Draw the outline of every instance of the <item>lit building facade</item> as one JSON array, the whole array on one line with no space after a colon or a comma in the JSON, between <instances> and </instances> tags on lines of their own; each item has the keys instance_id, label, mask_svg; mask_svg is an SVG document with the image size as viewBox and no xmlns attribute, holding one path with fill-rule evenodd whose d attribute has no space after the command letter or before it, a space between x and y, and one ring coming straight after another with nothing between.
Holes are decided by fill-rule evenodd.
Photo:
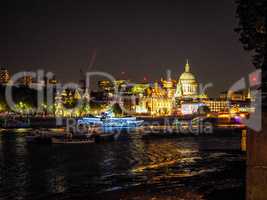
<instances>
[{"instance_id":1,"label":"lit building facade","mask_svg":"<svg viewBox=\"0 0 267 200\"><path fill-rule=\"evenodd\" d=\"M20 80L20 84L25 86L29 86L33 83L33 79L32 76L28 75L23 76Z\"/></svg>"},{"instance_id":2,"label":"lit building facade","mask_svg":"<svg viewBox=\"0 0 267 200\"><path fill-rule=\"evenodd\" d=\"M161 79L161 82L162 88L166 90L168 98L169 97L173 97L175 96L176 88L177 81L175 80L165 80Z\"/></svg>"},{"instance_id":3,"label":"lit building facade","mask_svg":"<svg viewBox=\"0 0 267 200\"><path fill-rule=\"evenodd\" d=\"M98 81L98 88L102 91L107 91L108 92L112 90L113 88L113 84L108 80L102 80Z\"/></svg>"},{"instance_id":4,"label":"lit building facade","mask_svg":"<svg viewBox=\"0 0 267 200\"><path fill-rule=\"evenodd\" d=\"M10 79L10 75L8 70L4 67L1 67L0 70L0 84L7 84L8 83Z\"/></svg>"},{"instance_id":5,"label":"lit building facade","mask_svg":"<svg viewBox=\"0 0 267 200\"><path fill-rule=\"evenodd\" d=\"M171 115L172 113L173 101L173 97L168 95L168 91L164 88L160 87L158 83L155 83L153 87L149 88L147 88L145 95L140 95L139 98L137 105L135 107L135 112L138 114L145 114L157 116L158 115L164 116L165 115Z\"/></svg>"},{"instance_id":6,"label":"lit building facade","mask_svg":"<svg viewBox=\"0 0 267 200\"><path fill-rule=\"evenodd\" d=\"M229 111L229 108L230 104L228 100L214 99L206 99L202 101L204 104L208 106L211 112L222 112Z\"/></svg>"},{"instance_id":7,"label":"lit building facade","mask_svg":"<svg viewBox=\"0 0 267 200\"><path fill-rule=\"evenodd\" d=\"M187 62L185 66L185 71L180 75L177 86L176 90L175 97L179 99L193 99L198 97L198 83L193 73L191 73L190 68L188 61Z\"/></svg>"},{"instance_id":8,"label":"lit building facade","mask_svg":"<svg viewBox=\"0 0 267 200\"><path fill-rule=\"evenodd\" d=\"M78 89L74 90L75 91L69 90L64 90L60 92L58 91L55 97L54 112L55 116L67 117L72 116L70 117L75 117L84 116L90 113L90 95L87 88L86 88L84 92ZM76 104L78 101L80 105L76 106Z\"/></svg>"},{"instance_id":9,"label":"lit building facade","mask_svg":"<svg viewBox=\"0 0 267 200\"><path fill-rule=\"evenodd\" d=\"M236 110L239 112L250 113L254 112L255 108L251 105L251 101L247 99L245 100L240 100L214 99L206 99L202 101L204 104L208 106L211 112L231 112L232 109Z\"/></svg>"},{"instance_id":10,"label":"lit building facade","mask_svg":"<svg viewBox=\"0 0 267 200\"><path fill-rule=\"evenodd\" d=\"M224 92L220 93L220 99L226 99L234 101L243 101L250 100L251 98L251 94L250 89L246 89L248 90L236 91L231 91L231 90Z\"/></svg>"},{"instance_id":11,"label":"lit building facade","mask_svg":"<svg viewBox=\"0 0 267 200\"><path fill-rule=\"evenodd\" d=\"M52 78L47 81L47 83L51 85L55 85L59 83L55 76L52 77Z\"/></svg>"},{"instance_id":12,"label":"lit building facade","mask_svg":"<svg viewBox=\"0 0 267 200\"><path fill-rule=\"evenodd\" d=\"M113 82L109 80L101 80L99 81L98 82L98 87L101 91L110 92L114 92L115 90L116 89L120 91L120 90L124 90L127 86L129 82L129 80L116 80Z\"/></svg>"}]
</instances>

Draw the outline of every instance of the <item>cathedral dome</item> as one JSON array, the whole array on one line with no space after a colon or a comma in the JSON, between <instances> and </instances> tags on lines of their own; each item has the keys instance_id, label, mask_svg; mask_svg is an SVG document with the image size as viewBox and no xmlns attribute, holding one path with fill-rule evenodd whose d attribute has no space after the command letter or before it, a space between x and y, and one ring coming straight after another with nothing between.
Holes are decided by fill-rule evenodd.
<instances>
[{"instance_id":1,"label":"cathedral dome","mask_svg":"<svg viewBox=\"0 0 267 200\"><path fill-rule=\"evenodd\" d=\"M179 80L196 80L195 76L190 72L183 72L180 77Z\"/></svg>"},{"instance_id":2,"label":"cathedral dome","mask_svg":"<svg viewBox=\"0 0 267 200\"><path fill-rule=\"evenodd\" d=\"M195 77L190 71L190 67L188 61L187 62L185 66L185 70L181 75L179 78L176 90L176 92L175 96L179 98L189 98L187 97L193 98L197 97L198 93L198 83Z\"/></svg>"},{"instance_id":3,"label":"cathedral dome","mask_svg":"<svg viewBox=\"0 0 267 200\"><path fill-rule=\"evenodd\" d=\"M194 75L190 72L190 67L188 61L187 62L185 67L185 71L180 75L179 81L187 80L196 81L196 79Z\"/></svg>"}]
</instances>

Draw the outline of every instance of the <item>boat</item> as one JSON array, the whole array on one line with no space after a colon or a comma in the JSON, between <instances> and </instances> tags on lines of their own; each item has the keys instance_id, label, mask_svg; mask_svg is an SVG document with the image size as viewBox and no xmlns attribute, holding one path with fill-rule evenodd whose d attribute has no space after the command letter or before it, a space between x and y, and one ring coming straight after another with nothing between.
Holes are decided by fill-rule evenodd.
<instances>
[{"instance_id":1,"label":"boat","mask_svg":"<svg viewBox=\"0 0 267 200\"><path fill-rule=\"evenodd\" d=\"M51 142L51 137L47 135L40 135L33 133L28 135L25 138L27 143L30 144L50 144Z\"/></svg>"},{"instance_id":2,"label":"boat","mask_svg":"<svg viewBox=\"0 0 267 200\"><path fill-rule=\"evenodd\" d=\"M30 127L30 123L22 120L14 119L5 119L0 122L0 127L8 129L23 128L28 128Z\"/></svg>"},{"instance_id":3,"label":"boat","mask_svg":"<svg viewBox=\"0 0 267 200\"><path fill-rule=\"evenodd\" d=\"M38 135L34 134L30 134L25 137L27 143L32 143L37 139Z\"/></svg>"},{"instance_id":4,"label":"boat","mask_svg":"<svg viewBox=\"0 0 267 200\"><path fill-rule=\"evenodd\" d=\"M99 127L124 127L122 128L131 127L138 127L142 125L144 121L142 120L137 120L137 118L135 117L130 116L128 117L114 117L114 114L111 112L104 112L106 113L102 113L102 115L98 117L91 116L89 117L84 117L82 118L77 120L78 125L101 126Z\"/></svg>"},{"instance_id":5,"label":"boat","mask_svg":"<svg viewBox=\"0 0 267 200\"><path fill-rule=\"evenodd\" d=\"M94 140L72 140L73 139L69 140L62 139L52 138L52 144L89 144L94 143Z\"/></svg>"},{"instance_id":6,"label":"boat","mask_svg":"<svg viewBox=\"0 0 267 200\"><path fill-rule=\"evenodd\" d=\"M70 134L68 135L63 138L59 138L53 137L51 139L52 144L90 144L95 142L95 140L90 137L89 137L86 135L75 135L77 136Z\"/></svg>"},{"instance_id":7,"label":"boat","mask_svg":"<svg viewBox=\"0 0 267 200\"><path fill-rule=\"evenodd\" d=\"M95 135L94 136L95 142L101 142L114 141L115 139L115 134L117 133L103 133Z\"/></svg>"},{"instance_id":8,"label":"boat","mask_svg":"<svg viewBox=\"0 0 267 200\"><path fill-rule=\"evenodd\" d=\"M57 138L63 138L64 136L64 134L59 134L54 132L47 129L38 129L29 134L25 137L27 143L32 144L51 144L52 140L51 139L52 137Z\"/></svg>"}]
</instances>

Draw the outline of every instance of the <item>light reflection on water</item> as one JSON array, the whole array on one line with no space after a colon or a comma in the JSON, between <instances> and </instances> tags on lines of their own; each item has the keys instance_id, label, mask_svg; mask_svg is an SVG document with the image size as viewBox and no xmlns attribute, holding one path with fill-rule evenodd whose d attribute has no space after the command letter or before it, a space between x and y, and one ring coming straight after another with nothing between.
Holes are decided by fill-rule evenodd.
<instances>
[{"instance_id":1,"label":"light reflection on water","mask_svg":"<svg viewBox=\"0 0 267 200\"><path fill-rule=\"evenodd\" d=\"M134 136L128 140L105 143L85 145L67 145L63 146L43 145L26 145L25 138L20 134L2 134L0 141L0 165L1 169L0 180L1 185L0 190L0 199L20 199L57 198L57 194L61 196L61 199L68 199L78 194L81 198L96 194L105 196L109 192L114 192L119 195L120 191L127 189L136 193L153 189L155 193L171 190L177 196L176 190L182 190L194 195L196 190L203 196L202 188L208 187L216 189L216 187L239 187L242 183L243 179L242 174L237 174L236 176L224 174L219 176L224 176L228 182L231 179L230 183L226 183L220 178L218 181L216 177L212 178L213 174L220 173L231 170L238 170L239 165L244 163L243 156L236 152L235 150L239 149L239 138L211 138L207 137L199 138L187 138L143 140L139 137ZM180 191L179 195L184 196L183 192ZM218 182L218 186L213 183Z\"/></svg>"}]
</instances>

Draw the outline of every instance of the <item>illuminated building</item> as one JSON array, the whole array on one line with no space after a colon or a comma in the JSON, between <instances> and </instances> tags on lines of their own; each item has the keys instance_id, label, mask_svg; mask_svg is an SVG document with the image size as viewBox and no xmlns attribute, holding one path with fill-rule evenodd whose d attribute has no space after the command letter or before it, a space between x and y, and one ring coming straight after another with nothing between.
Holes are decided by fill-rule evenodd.
<instances>
[{"instance_id":1,"label":"illuminated building","mask_svg":"<svg viewBox=\"0 0 267 200\"><path fill-rule=\"evenodd\" d=\"M86 88L82 97L84 100L85 101L89 102L90 100L90 94L88 88Z\"/></svg>"},{"instance_id":2,"label":"illuminated building","mask_svg":"<svg viewBox=\"0 0 267 200\"><path fill-rule=\"evenodd\" d=\"M115 80L115 82L111 82L110 80L101 80L99 81L98 82L98 88L102 91L111 92L113 93L115 89L120 90L118 91L124 90L127 86L129 82L128 80Z\"/></svg>"},{"instance_id":3,"label":"illuminated building","mask_svg":"<svg viewBox=\"0 0 267 200\"><path fill-rule=\"evenodd\" d=\"M8 71L5 67L1 67L0 70L0 84L7 84L10 79L10 75Z\"/></svg>"},{"instance_id":4,"label":"illuminated building","mask_svg":"<svg viewBox=\"0 0 267 200\"><path fill-rule=\"evenodd\" d=\"M140 83L138 84L134 84L131 88L131 93L135 95L137 95L144 94L146 90L150 87L150 85L146 83L144 84Z\"/></svg>"},{"instance_id":5,"label":"illuminated building","mask_svg":"<svg viewBox=\"0 0 267 200\"><path fill-rule=\"evenodd\" d=\"M129 83L129 80L116 80L115 82L115 86L116 85L118 90L121 91L125 91L126 88Z\"/></svg>"},{"instance_id":6,"label":"illuminated building","mask_svg":"<svg viewBox=\"0 0 267 200\"><path fill-rule=\"evenodd\" d=\"M157 115L161 116L164 115L171 115L172 111L172 99L168 98L151 96L152 97L142 97L140 100L140 102L137 106L136 104L136 108L135 112L138 114L142 114Z\"/></svg>"},{"instance_id":7,"label":"illuminated building","mask_svg":"<svg viewBox=\"0 0 267 200\"><path fill-rule=\"evenodd\" d=\"M100 90L105 91L111 91L113 88L113 84L108 80L101 80L99 81L98 82L98 86Z\"/></svg>"},{"instance_id":8,"label":"illuminated building","mask_svg":"<svg viewBox=\"0 0 267 200\"><path fill-rule=\"evenodd\" d=\"M165 80L161 79L161 83L164 90L165 89L167 92L168 97L174 97L175 93L175 86L177 82L176 80Z\"/></svg>"},{"instance_id":9,"label":"illuminated building","mask_svg":"<svg viewBox=\"0 0 267 200\"><path fill-rule=\"evenodd\" d=\"M206 99L202 101L205 104L210 108L211 112L229 112L233 109L238 110L238 112L240 112L249 113L254 112L255 109L251 104L250 100L240 100L242 101L223 99Z\"/></svg>"},{"instance_id":10,"label":"illuminated building","mask_svg":"<svg viewBox=\"0 0 267 200\"><path fill-rule=\"evenodd\" d=\"M185 70L181 75L179 78L176 90L175 97L179 99L185 99L189 98L194 99L192 98L197 98L198 92L198 83L193 73L191 73L190 68L190 66L187 59L187 62L185 66Z\"/></svg>"},{"instance_id":11,"label":"illuminated building","mask_svg":"<svg viewBox=\"0 0 267 200\"><path fill-rule=\"evenodd\" d=\"M90 100L90 94L88 88L84 88L86 89L83 91L80 89L76 89L77 92L78 90L79 96L78 94L78 99L80 99L88 101Z\"/></svg>"},{"instance_id":12,"label":"illuminated building","mask_svg":"<svg viewBox=\"0 0 267 200\"><path fill-rule=\"evenodd\" d=\"M238 109L239 112L250 113L251 113L255 112L255 108L256 109L254 104L253 103L252 105L250 100L245 100L247 101L230 101L230 108L234 108Z\"/></svg>"},{"instance_id":13,"label":"illuminated building","mask_svg":"<svg viewBox=\"0 0 267 200\"><path fill-rule=\"evenodd\" d=\"M64 108L62 98L62 93L61 95L58 91L55 97L55 115L58 116L63 116L64 114Z\"/></svg>"},{"instance_id":14,"label":"illuminated building","mask_svg":"<svg viewBox=\"0 0 267 200\"><path fill-rule=\"evenodd\" d=\"M251 96L251 92L250 89L243 89L245 90L236 91L232 91L222 92L220 95L220 99L216 100L219 102L228 102L228 111L232 108L238 108L239 111L249 113L254 112L255 108L252 104L250 103L254 101L254 98L252 94Z\"/></svg>"},{"instance_id":15,"label":"illuminated building","mask_svg":"<svg viewBox=\"0 0 267 200\"><path fill-rule=\"evenodd\" d=\"M251 98L251 94L250 89L244 89L246 90L235 91L231 91L231 90L224 92L223 91L220 95L220 99L224 99L225 100L227 99L233 101L243 101L250 100Z\"/></svg>"},{"instance_id":16,"label":"illuminated building","mask_svg":"<svg viewBox=\"0 0 267 200\"><path fill-rule=\"evenodd\" d=\"M168 96L167 90L160 87L159 86L157 82L156 82L153 87L149 88L147 88L145 93L143 94L145 95L140 95L138 102L135 108L135 112L139 114L159 115L160 116L167 115L171 115L172 111L173 103L173 98Z\"/></svg>"},{"instance_id":17,"label":"illuminated building","mask_svg":"<svg viewBox=\"0 0 267 200\"><path fill-rule=\"evenodd\" d=\"M212 100L214 99L208 99L201 101L208 106L210 108L211 112L219 112L228 111L229 109L230 104L228 100L216 99Z\"/></svg>"},{"instance_id":18,"label":"illuminated building","mask_svg":"<svg viewBox=\"0 0 267 200\"><path fill-rule=\"evenodd\" d=\"M58 81L55 77L54 75L54 77L48 80L48 84L54 85L58 83Z\"/></svg>"},{"instance_id":19,"label":"illuminated building","mask_svg":"<svg viewBox=\"0 0 267 200\"><path fill-rule=\"evenodd\" d=\"M20 84L25 86L29 86L33 83L33 79L32 76L27 75L23 76L20 80Z\"/></svg>"},{"instance_id":20,"label":"illuminated building","mask_svg":"<svg viewBox=\"0 0 267 200\"><path fill-rule=\"evenodd\" d=\"M167 80L161 79L161 83L164 89L174 89L175 88L175 84L177 84L177 81L175 80Z\"/></svg>"},{"instance_id":21,"label":"illuminated building","mask_svg":"<svg viewBox=\"0 0 267 200\"><path fill-rule=\"evenodd\" d=\"M69 116L73 116L75 117L88 115L90 112L90 104L89 106L90 96L87 88L84 93L79 89L72 91L68 89L67 89L57 93L55 97L55 115L58 116L65 116L63 117ZM78 102L80 103L76 105L77 101Z\"/></svg>"},{"instance_id":22,"label":"illuminated building","mask_svg":"<svg viewBox=\"0 0 267 200\"><path fill-rule=\"evenodd\" d=\"M200 112L205 110L201 108L207 107L207 105L203 103L184 103L182 104L181 105L181 114L184 115L200 114L202 113ZM207 108L206 110L207 110L211 111Z\"/></svg>"},{"instance_id":23,"label":"illuminated building","mask_svg":"<svg viewBox=\"0 0 267 200\"><path fill-rule=\"evenodd\" d=\"M81 95L79 90L77 88L74 93L74 99L79 100L81 99Z\"/></svg>"},{"instance_id":24,"label":"illuminated building","mask_svg":"<svg viewBox=\"0 0 267 200\"><path fill-rule=\"evenodd\" d=\"M132 85L130 92L126 94L129 95L123 100L124 106L127 110L130 110L136 114L152 115L157 116L171 115L173 106L173 99L175 92L175 87L176 81L170 80L165 80L161 79L160 83L156 82L154 84L144 83L140 83Z\"/></svg>"}]
</instances>

